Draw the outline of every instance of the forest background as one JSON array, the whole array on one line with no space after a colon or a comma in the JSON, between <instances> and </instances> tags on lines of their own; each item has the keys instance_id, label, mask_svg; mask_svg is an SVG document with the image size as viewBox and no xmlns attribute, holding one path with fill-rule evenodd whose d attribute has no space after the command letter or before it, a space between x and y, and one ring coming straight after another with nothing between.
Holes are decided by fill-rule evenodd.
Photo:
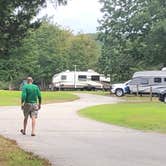
<instances>
[{"instance_id":1,"label":"forest background","mask_svg":"<svg viewBox=\"0 0 166 166\"><path fill-rule=\"evenodd\" d=\"M166 65L166 0L100 0L102 7L103 18L99 22L99 26L96 34L73 34L72 30L66 29L56 24L52 23L50 19L46 17L36 21L32 21L42 8L46 6L46 0L18 0L10 1L0 0L0 89L19 89L21 83L27 76L31 76L35 78L35 82L43 89L47 89L54 74L67 70L74 70L74 65L77 65L77 70L83 70L92 69L111 77L111 83L114 82L125 81L131 78L132 74L136 71L145 70L159 70ZM55 0L51 1L56 5L67 5L66 0Z\"/></svg>"}]
</instances>

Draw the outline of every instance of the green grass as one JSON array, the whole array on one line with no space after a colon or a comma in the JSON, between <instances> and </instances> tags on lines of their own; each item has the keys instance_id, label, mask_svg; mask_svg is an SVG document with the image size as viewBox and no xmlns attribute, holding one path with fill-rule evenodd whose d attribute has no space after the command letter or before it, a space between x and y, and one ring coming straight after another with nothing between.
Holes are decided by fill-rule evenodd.
<instances>
[{"instance_id":1,"label":"green grass","mask_svg":"<svg viewBox=\"0 0 166 166\"><path fill-rule=\"evenodd\" d=\"M43 102L42 102L43 104L47 103L62 102L71 101L79 98L75 95L69 92L63 92L55 91L57 92L53 91L55 92L42 92L42 98ZM0 90L0 106L9 106L20 105L20 101L21 93L20 91L8 91Z\"/></svg>"},{"instance_id":2,"label":"green grass","mask_svg":"<svg viewBox=\"0 0 166 166\"><path fill-rule=\"evenodd\" d=\"M150 103L125 103L113 104L103 105L86 108L80 111L79 114L82 116L108 123L126 127L143 130L146 131L154 131L159 132L166 133L166 105L162 103L157 103L154 102Z\"/></svg>"},{"instance_id":3,"label":"green grass","mask_svg":"<svg viewBox=\"0 0 166 166\"><path fill-rule=\"evenodd\" d=\"M147 102L149 103L151 100L151 99L149 95L137 96L136 96L132 94L126 94L126 95L120 98L121 99L125 100L125 102L133 102L131 103L135 102L133 103L138 102L136 103L141 102L146 103L144 102L148 103ZM152 97L152 101L155 102L159 102L158 97Z\"/></svg>"},{"instance_id":4,"label":"green grass","mask_svg":"<svg viewBox=\"0 0 166 166\"><path fill-rule=\"evenodd\" d=\"M17 146L16 142L11 140L5 139L5 138L0 136L0 165L3 166L51 166L51 164L46 160L34 155L31 153L26 152L22 150Z\"/></svg>"}]
</instances>

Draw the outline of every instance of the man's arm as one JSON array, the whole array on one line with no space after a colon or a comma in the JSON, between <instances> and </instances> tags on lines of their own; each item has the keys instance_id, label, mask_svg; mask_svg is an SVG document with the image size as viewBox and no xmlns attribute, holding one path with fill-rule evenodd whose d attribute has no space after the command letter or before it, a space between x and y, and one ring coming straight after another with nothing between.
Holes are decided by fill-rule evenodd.
<instances>
[{"instance_id":1,"label":"man's arm","mask_svg":"<svg viewBox=\"0 0 166 166\"><path fill-rule=\"evenodd\" d=\"M23 109L24 104L26 99L27 93L26 92L26 88L24 86L22 90L21 101L21 108Z\"/></svg>"},{"instance_id":2,"label":"man's arm","mask_svg":"<svg viewBox=\"0 0 166 166\"><path fill-rule=\"evenodd\" d=\"M37 92L39 104L39 110L41 107L41 101L42 101L40 89L38 88Z\"/></svg>"}]
</instances>

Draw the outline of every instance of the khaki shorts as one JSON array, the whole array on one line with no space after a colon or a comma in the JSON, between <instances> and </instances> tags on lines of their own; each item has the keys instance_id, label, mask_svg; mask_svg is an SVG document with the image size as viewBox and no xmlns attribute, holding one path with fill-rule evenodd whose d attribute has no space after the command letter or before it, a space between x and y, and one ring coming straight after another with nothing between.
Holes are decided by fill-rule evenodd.
<instances>
[{"instance_id":1,"label":"khaki shorts","mask_svg":"<svg viewBox=\"0 0 166 166\"><path fill-rule=\"evenodd\" d=\"M23 109L23 113L25 118L28 118L29 114L31 118L33 117L37 118L38 114L38 106L35 102L35 104L29 103L25 103Z\"/></svg>"}]
</instances>

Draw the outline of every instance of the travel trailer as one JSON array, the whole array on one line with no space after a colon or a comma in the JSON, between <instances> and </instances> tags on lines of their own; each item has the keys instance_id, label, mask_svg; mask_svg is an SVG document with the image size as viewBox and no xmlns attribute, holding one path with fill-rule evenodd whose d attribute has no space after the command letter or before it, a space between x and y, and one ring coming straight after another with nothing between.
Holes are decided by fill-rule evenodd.
<instances>
[{"instance_id":1,"label":"travel trailer","mask_svg":"<svg viewBox=\"0 0 166 166\"><path fill-rule=\"evenodd\" d=\"M59 73L54 75L52 79L52 86L54 90L67 89L81 89L88 90L103 89L104 87L103 83L105 83L109 84L110 80L109 78L106 78L98 73L92 70L84 71L71 71L67 70L67 71Z\"/></svg>"},{"instance_id":2,"label":"travel trailer","mask_svg":"<svg viewBox=\"0 0 166 166\"><path fill-rule=\"evenodd\" d=\"M162 90L166 89L166 70L163 70L159 71L141 71L134 73L134 74L131 80L128 85L130 90L130 93L137 93L137 92L141 94L148 93L150 93L152 91L153 94L159 94L161 90Z\"/></svg>"}]
</instances>

